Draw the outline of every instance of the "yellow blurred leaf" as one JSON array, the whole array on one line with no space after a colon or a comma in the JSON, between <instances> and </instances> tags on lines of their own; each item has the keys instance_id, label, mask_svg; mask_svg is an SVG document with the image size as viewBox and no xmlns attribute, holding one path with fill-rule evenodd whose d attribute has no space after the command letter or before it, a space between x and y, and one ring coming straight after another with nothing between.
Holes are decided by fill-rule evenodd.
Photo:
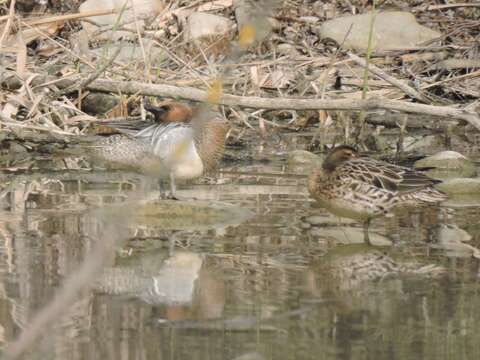
<instances>
[{"instance_id":1,"label":"yellow blurred leaf","mask_svg":"<svg viewBox=\"0 0 480 360\"><path fill-rule=\"evenodd\" d=\"M254 42L256 33L256 30L254 26L250 24L247 24L242 27L239 32L239 43L240 47L244 48L244 49L250 46Z\"/></svg>"},{"instance_id":2,"label":"yellow blurred leaf","mask_svg":"<svg viewBox=\"0 0 480 360\"><path fill-rule=\"evenodd\" d=\"M213 82L208 90L207 97L207 102L212 103L218 103L223 91L222 83L220 79L218 79Z\"/></svg>"}]
</instances>

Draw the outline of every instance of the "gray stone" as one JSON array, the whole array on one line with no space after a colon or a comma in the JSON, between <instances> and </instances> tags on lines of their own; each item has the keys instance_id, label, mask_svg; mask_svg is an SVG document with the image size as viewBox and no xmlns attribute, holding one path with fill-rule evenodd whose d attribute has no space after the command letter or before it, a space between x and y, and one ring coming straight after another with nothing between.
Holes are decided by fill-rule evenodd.
<instances>
[{"instance_id":1,"label":"gray stone","mask_svg":"<svg viewBox=\"0 0 480 360\"><path fill-rule=\"evenodd\" d=\"M112 25L116 24L132 31L115 30L103 32L95 35L97 40L137 39L137 35L136 31L138 27L142 32L145 25L144 18L151 17L155 15L163 9L164 5L161 0L133 0L129 1L128 7L124 8L125 0L87 0L80 5L79 10L80 13L86 13L103 10L114 9L118 13L89 17L89 22L82 22L82 26L87 33L91 35L99 29L99 27ZM119 21L119 13L121 13L121 17Z\"/></svg>"},{"instance_id":2,"label":"gray stone","mask_svg":"<svg viewBox=\"0 0 480 360\"><path fill-rule=\"evenodd\" d=\"M325 238L332 239L337 244L347 245L350 244L364 244L364 235L362 227L338 226L336 227L326 227L318 228L316 235ZM369 235L371 243L376 246L391 246L392 244L391 240L387 238L387 237L372 230L369 230Z\"/></svg>"},{"instance_id":3,"label":"gray stone","mask_svg":"<svg viewBox=\"0 0 480 360\"><path fill-rule=\"evenodd\" d=\"M187 19L187 31L186 33L189 40L198 40L207 38L227 36L234 30L235 26L234 22L227 18L220 16L207 13L197 12L190 15Z\"/></svg>"},{"instance_id":4,"label":"gray stone","mask_svg":"<svg viewBox=\"0 0 480 360\"><path fill-rule=\"evenodd\" d=\"M476 175L476 167L474 163L469 159L463 155L457 152L453 151L443 151L432 155L420 160L416 161L414 165L415 168L425 168L432 167L440 170L461 172L461 176L467 177Z\"/></svg>"},{"instance_id":5,"label":"gray stone","mask_svg":"<svg viewBox=\"0 0 480 360\"><path fill-rule=\"evenodd\" d=\"M118 41L113 46L98 48L91 51L104 61L108 61L116 51L118 46L121 46L121 50L115 59L115 63L121 63L125 65L140 63L144 63L144 54L141 47L138 43L134 43L125 41ZM158 66L166 57L165 51L155 45L155 42L147 39L143 39L143 48L145 51L145 56L149 66Z\"/></svg>"},{"instance_id":6,"label":"gray stone","mask_svg":"<svg viewBox=\"0 0 480 360\"><path fill-rule=\"evenodd\" d=\"M22 145L16 142L11 142L9 148L10 154L16 154L23 153L27 152L27 149Z\"/></svg>"},{"instance_id":7,"label":"gray stone","mask_svg":"<svg viewBox=\"0 0 480 360\"><path fill-rule=\"evenodd\" d=\"M313 153L308 151L302 150L294 150L287 155L287 163L290 165L313 165L311 166L320 165L322 161L320 157Z\"/></svg>"},{"instance_id":8,"label":"gray stone","mask_svg":"<svg viewBox=\"0 0 480 360\"><path fill-rule=\"evenodd\" d=\"M118 96L105 93L91 92L82 100L82 109L88 114L103 114L113 109L120 102L120 98Z\"/></svg>"},{"instance_id":9,"label":"gray stone","mask_svg":"<svg viewBox=\"0 0 480 360\"><path fill-rule=\"evenodd\" d=\"M414 16L407 12L394 11L390 12L381 12L376 15L373 36L373 45L375 50L398 50L414 48L427 41L440 37L440 33L418 24ZM365 13L365 14L341 17L330 20L323 23L318 30L321 38L327 38L335 40L338 44L343 43L343 47L363 51L367 50L372 13Z\"/></svg>"},{"instance_id":10,"label":"gray stone","mask_svg":"<svg viewBox=\"0 0 480 360\"><path fill-rule=\"evenodd\" d=\"M438 136L432 135L421 136L423 137L415 136L405 136L404 143L404 151L409 152L418 151L421 153L425 153L429 149L437 145L440 141Z\"/></svg>"},{"instance_id":11,"label":"gray stone","mask_svg":"<svg viewBox=\"0 0 480 360\"><path fill-rule=\"evenodd\" d=\"M283 44L279 44L276 49L278 53L278 54L285 55L289 55L293 57L295 57L299 55L299 53L295 46L287 43L281 43Z\"/></svg>"},{"instance_id":12,"label":"gray stone","mask_svg":"<svg viewBox=\"0 0 480 360\"><path fill-rule=\"evenodd\" d=\"M318 17L312 16L303 16L299 18L299 20L305 23L310 24L314 24L318 22L319 22L320 19Z\"/></svg>"},{"instance_id":13,"label":"gray stone","mask_svg":"<svg viewBox=\"0 0 480 360\"><path fill-rule=\"evenodd\" d=\"M454 209L480 207L480 193L459 194L457 193L454 194L452 193L446 201L442 202L442 206Z\"/></svg>"},{"instance_id":14,"label":"gray stone","mask_svg":"<svg viewBox=\"0 0 480 360\"><path fill-rule=\"evenodd\" d=\"M437 234L438 241L434 244L431 245L431 247L442 249L445 253L447 257L453 257L466 258L471 257L480 258L480 250L471 245L463 243L469 241L473 238L468 232L454 225L441 225Z\"/></svg>"},{"instance_id":15,"label":"gray stone","mask_svg":"<svg viewBox=\"0 0 480 360\"><path fill-rule=\"evenodd\" d=\"M453 179L449 179L440 184L436 185L438 189L448 194L480 194L480 178L457 178Z\"/></svg>"},{"instance_id":16,"label":"gray stone","mask_svg":"<svg viewBox=\"0 0 480 360\"><path fill-rule=\"evenodd\" d=\"M306 223L307 223L314 226L338 226L344 224L350 224L355 223L355 221L347 218L344 218L336 217L332 215L313 215L306 218L305 219Z\"/></svg>"},{"instance_id":17,"label":"gray stone","mask_svg":"<svg viewBox=\"0 0 480 360\"><path fill-rule=\"evenodd\" d=\"M247 353L237 357L232 360L265 360L266 358L261 354L257 352L250 352L252 353Z\"/></svg>"}]
</instances>

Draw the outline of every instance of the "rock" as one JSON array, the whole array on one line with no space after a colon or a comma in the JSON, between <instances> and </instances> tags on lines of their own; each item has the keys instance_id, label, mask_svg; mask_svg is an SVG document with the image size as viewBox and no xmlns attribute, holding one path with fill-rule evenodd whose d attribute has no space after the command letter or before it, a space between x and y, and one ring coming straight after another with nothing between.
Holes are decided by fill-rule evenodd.
<instances>
[{"instance_id":1,"label":"rock","mask_svg":"<svg viewBox=\"0 0 480 360\"><path fill-rule=\"evenodd\" d=\"M325 3L322 1L316 1L312 6L312 10L315 15L321 18L326 19L330 19L334 17L336 13L336 9L334 4L329 3Z\"/></svg>"},{"instance_id":2,"label":"rock","mask_svg":"<svg viewBox=\"0 0 480 360\"><path fill-rule=\"evenodd\" d=\"M472 208L480 208L480 193L470 194L449 194L449 197L446 201L442 202L442 207L453 208L451 209Z\"/></svg>"},{"instance_id":3,"label":"rock","mask_svg":"<svg viewBox=\"0 0 480 360\"><path fill-rule=\"evenodd\" d=\"M283 44L279 44L276 49L279 55L288 55L294 57L296 57L300 55L298 51L295 46L287 43L281 43Z\"/></svg>"},{"instance_id":4,"label":"rock","mask_svg":"<svg viewBox=\"0 0 480 360\"><path fill-rule=\"evenodd\" d=\"M466 258L471 257L480 258L480 250L471 245L463 243L469 241L473 238L469 233L455 225L441 225L437 231L437 241L429 246L443 250L448 257L455 257Z\"/></svg>"},{"instance_id":5,"label":"rock","mask_svg":"<svg viewBox=\"0 0 480 360\"><path fill-rule=\"evenodd\" d=\"M162 10L164 6L161 0L130 0L127 8L124 8L125 0L87 0L79 6L79 13L85 13L103 10L115 9L116 13L112 14L96 16L88 18L90 22L82 22L82 26L90 35L100 28L98 27L117 24L133 31L112 30L98 34L95 38L99 40L112 40L132 38L136 39L137 35L136 31L138 25L141 32L145 25L142 19L156 15ZM122 18L118 21L120 12ZM90 23L93 22L98 25Z\"/></svg>"},{"instance_id":6,"label":"rock","mask_svg":"<svg viewBox=\"0 0 480 360\"><path fill-rule=\"evenodd\" d=\"M441 141L438 136L434 135L427 135L422 137L414 136L405 136L404 141L404 152L412 152L417 151L421 153L425 153L429 149L437 145Z\"/></svg>"},{"instance_id":7,"label":"rock","mask_svg":"<svg viewBox=\"0 0 480 360\"><path fill-rule=\"evenodd\" d=\"M10 154L15 154L26 153L27 151L27 149L22 145L16 142L10 142L9 146L9 150Z\"/></svg>"},{"instance_id":8,"label":"rock","mask_svg":"<svg viewBox=\"0 0 480 360\"><path fill-rule=\"evenodd\" d=\"M444 70L448 70L450 71L456 69L475 68L479 68L480 66L480 60L478 59L463 59L451 58L439 62L435 65L435 69Z\"/></svg>"},{"instance_id":9,"label":"rock","mask_svg":"<svg viewBox=\"0 0 480 360\"><path fill-rule=\"evenodd\" d=\"M449 179L437 185L438 189L448 194L480 194L480 178L455 178L453 179Z\"/></svg>"},{"instance_id":10,"label":"rock","mask_svg":"<svg viewBox=\"0 0 480 360\"><path fill-rule=\"evenodd\" d=\"M23 11L27 11L25 12L31 11L38 2L38 0L17 0L16 3L15 7L16 6L18 10Z\"/></svg>"},{"instance_id":11,"label":"rock","mask_svg":"<svg viewBox=\"0 0 480 360\"><path fill-rule=\"evenodd\" d=\"M419 46L422 43L440 37L440 33L418 24L414 16L407 12L394 11L390 12L381 12L376 15L373 37L373 42L375 50L404 50ZM319 27L318 32L321 38L327 38L335 40L339 44L343 42L344 48L366 51L368 44L369 33L372 13L366 13L364 14L336 18L325 22ZM350 33L345 41L345 38L350 29Z\"/></svg>"},{"instance_id":12,"label":"rock","mask_svg":"<svg viewBox=\"0 0 480 360\"><path fill-rule=\"evenodd\" d=\"M310 166L320 165L322 161L322 158L315 154L311 152L303 150L294 150L287 155L287 161L288 165L292 166L297 165L312 165Z\"/></svg>"},{"instance_id":13,"label":"rock","mask_svg":"<svg viewBox=\"0 0 480 360\"><path fill-rule=\"evenodd\" d=\"M364 244L364 238L363 229L359 227L341 226L335 227L329 227L315 228L312 230L312 234L323 238L330 239L338 245L360 244ZM370 241L373 245L378 246L391 246L392 244L391 240L385 236L374 231L370 229L369 233Z\"/></svg>"},{"instance_id":14,"label":"rock","mask_svg":"<svg viewBox=\"0 0 480 360\"><path fill-rule=\"evenodd\" d=\"M343 218L337 217L330 215L313 215L305 218L304 221L309 224L313 226L338 226L344 224L350 224L355 223L355 221L347 218Z\"/></svg>"},{"instance_id":15,"label":"rock","mask_svg":"<svg viewBox=\"0 0 480 360\"><path fill-rule=\"evenodd\" d=\"M249 352L251 353L247 353L234 358L233 360L266 360L266 358L261 354L257 352Z\"/></svg>"},{"instance_id":16,"label":"rock","mask_svg":"<svg viewBox=\"0 0 480 360\"><path fill-rule=\"evenodd\" d=\"M163 230L170 229L180 230L193 229L197 230L210 229L221 229L231 226L235 226L251 218L254 214L249 209L243 208L220 202L202 201L156 200L152 201L134 202L130 204L125 203L124 206L129 206L134 212L132 227L142 226L151 229L159 229Z\"/></svg>"},{"instance_id":17,"label":"rock","mask_svg":"<svg viewBox=\"0 0 480 360\"><path fill-rule=\"evenodd\" d=\"M474 163L469 159L463 155L457 152L453 151L442 151L433 155L420 160L416 161L414 165L415 168L427 168L431 167L435 168L439 170L459 172L462 177L476 176L476 167Z\"/></svg>"},{"instance_id":18,"label":"rock","mask_svg":"<svg viewBox=\"0 0 480 360\"><path fill-rule=\"evenodd\" d=\"M303 16L299 18L299 21L309 24L314 24L318 22L319 22L320 19L318 17L312 16Z\"/></svg>"},{"instance_id":19,"label":"rock","mask_svg":"<svg viewBox=\"0 0 480 360\"><path fill-rule=\"evenodd\" d=\"M111 110L120 103L120 99L118 96L105 93L91 92L82 100L82 110L91 115L99 114L103 114Z\"/></svg>"},{"instance_id":20,"label":"rock","mask_svg":"<svg viewBox=\"0 0 480 360\"><path fill-rule=\"evenodd\" d=\"M222 37L226 37L231 34L235 26L234 22L227 18L220 16L207 13L197 12L190 15L187 19L187 29L186 34L189 40L197 40Z\"/></svg>"},{"instance_id":21,"label":"rock","mask_svg":"<svg viewBox=\"0 0 480 360\"><path fill-rule=\"evenodd\" d=\"M256 2L251 0L233 0L233 6L235 10L235 16L239 32L242 38L242 32L246 37L244 40L244 46L250 46L258 44L265 40L270 35L272 28L272 23L268 20L273 10L275 4L271 1Z\"/></svg>"},{"instance_id":22,"label":"rock","mask_svg":"<svg viewBox=\"0 0 480 360\"><path fill-rule=\"evenodd\" d=\"M141 47L138 43L134 43L125 41L119 41L113 46L107 47L103 47L92 50L93 53L102 58L102 61L108 61L117 50L117 46L121 46L121 49L115 60L115 62L124 64L125 65L144 63L144 55ZM165 52L159 47L155 46L155 42L147 39L143 39L143 48L149 66L158 66L166 57Z\"/></svg>"}]
</instances>

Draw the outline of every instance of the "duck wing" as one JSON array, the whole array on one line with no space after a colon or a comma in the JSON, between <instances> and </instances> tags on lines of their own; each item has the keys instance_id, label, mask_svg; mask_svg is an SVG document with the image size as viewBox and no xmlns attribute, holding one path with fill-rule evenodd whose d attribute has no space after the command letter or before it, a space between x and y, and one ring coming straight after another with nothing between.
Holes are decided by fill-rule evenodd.
<instances>
[{"instance_id":1,"label":"duck wing","mask_svg":"<svg viewBox=\"0 0 480 360\"><path fill-rule=\"evenodd\" d=\"M440 182L439 180L433 179L425 175L420 172L406 167L400 166L377 160L368 158L360 158L342 164L338 169L340 176L345 179L347 178L372 185L378 188L395 192L411 192L416 191L430 187Z\"/></svg>"},{"instance_id":2,"label":"duck wing","mask_svg":"<svg viewBox=\"0 0 480 360\"><path fill-rule=\"evenodd\" d=\"M134 136L139 132L147 128L152 126L154 123L148 120L141 120L139 117L138 119L128 120L110 120L112 121L104 120L96 122L98 124L103 126L107 126L117 131L122 134Z\"/></svg>"},{"instance_id":3,"label":"duck wing","mask_svg":"<svg viewBox=\"0 0 480 360\"><path fill-rule=\"evenodd\" d=\"M182 123L161 123L159 124L154 124L135 134L134 137L141 141L149 144L154 154L167 161L172 161L177 160L185 156L192 156L195 151L196 151L194 143L194 132L192 127L190 124Z\"/></svg>"}]
</instances>

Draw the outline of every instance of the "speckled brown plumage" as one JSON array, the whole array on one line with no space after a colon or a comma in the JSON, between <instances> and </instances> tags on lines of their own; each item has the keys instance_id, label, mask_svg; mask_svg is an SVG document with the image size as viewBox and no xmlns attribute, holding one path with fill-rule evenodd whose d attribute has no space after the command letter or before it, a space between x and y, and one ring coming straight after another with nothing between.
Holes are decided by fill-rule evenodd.
<instances>
[{"instance_id":1,"label":"speckled brown plumage","mask_svg":"<svg viewBox=\"0 0 480 360\"><path fill-rule=\"evenodd\" d=\"M355 149L349 146L341 145L330 151L321 168L314 169L308 180L308 188L311 196L333 213L338 215L355 219L364 223L366 229L365 236L368 243L368 224L372 218L385 214L394 207L405 205L419 205L439 202L446 199L446 195L433 187L439 181L431 178L417 171L404 167L369 158L361 158Z\"/></svg>"}]
</instances>

